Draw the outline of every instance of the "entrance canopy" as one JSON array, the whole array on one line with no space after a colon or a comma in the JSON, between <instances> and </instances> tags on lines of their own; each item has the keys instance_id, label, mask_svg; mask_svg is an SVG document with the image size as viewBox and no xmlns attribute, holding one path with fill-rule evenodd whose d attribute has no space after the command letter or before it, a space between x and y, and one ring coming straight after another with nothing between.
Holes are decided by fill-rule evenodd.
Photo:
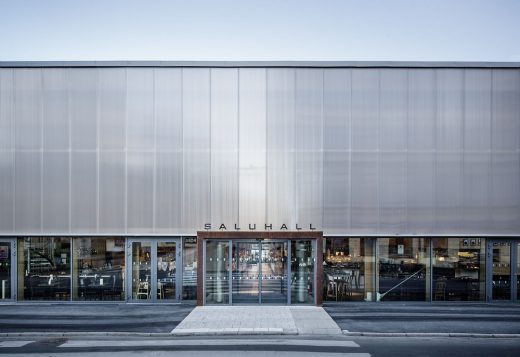
<instances>
[{"instance_id":1,"label":"entrance canopy","mask_svg":"<svg viewBox=\"0 0 520 357\"><path fill-rule=\"evenodd\" d=\"M322 283L322 232L312 231L275 232L271 231L257 232L230 232L198 231L197 236L197 255L198 259L197 272L197 305L276 304L280 305L297 304L310 304L321 305L322 299L321 287Z\"/></svg>"}]
</instances>

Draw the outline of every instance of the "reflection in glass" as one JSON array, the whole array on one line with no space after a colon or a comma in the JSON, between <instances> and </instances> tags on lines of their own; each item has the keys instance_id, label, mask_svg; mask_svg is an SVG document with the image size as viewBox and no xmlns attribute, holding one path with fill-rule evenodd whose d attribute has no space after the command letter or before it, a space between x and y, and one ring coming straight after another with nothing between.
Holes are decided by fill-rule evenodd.
<instances>
[{"instance_id":1,"label":"reflection in glass","mask_svg":"<svg viewBox=\"0 0 520 357\"><path fill-rule=\"evenodd\" d=\"M233 260L232 264L233 268L232 283L233 299L233 303L244 303L248 302L253 303L258 303L259 301L260 278L259 274L260 256L259 243L245 242L234 242L233 247Z\"/></svg>"},{"instance_id":2,"label":"reflection in glass","mask_svg":"<svg viewBox=\"0 0 520 357\"><path fill-rule=\"evenodd\" d=\"M0 290L0 299L11 299L11 250L9 242L0 242Z\"/></svg>"},{"instance_id":3,"label":"reflection in glass","mask_svg":"<svg viewBox=\"0 0 520 357\"><path fill-rule=\"evenodd\" d=\"M206 253L205 270L206 304L228 304L229 302L229 258L229 242L215 241L208 240L206 243Z\"/></svg>"},{"instance_id":4,"label":"reflection in glass","mask_svg":"<svg viewBox=\"0 0 520 357\"><path fill-rule=\"evenodd\" d=\"M291 241L291 304L310 303L314 303L315 283L314 274L313 241Z\"/></svg>"},{"instance_id":5,"label":"reflection in glass","mask_svg":"<svg viewBox=\"0 0 520 357\"><path fill-rule=\"evenodd\" d=\"M433 277L432 288L432 300L437 301L476 301L485 299L485 240L480 238L432 238L432 245L433 249L432 256Z\"/></svg>"},{"instance_id":6,"label":"reflection in glass","mask_svg":"<svg viewBox=\"0 0 520 357\"><path fill-rule=\"evenodd\" d=\"M151 241L144 241L140 242L132 242L132 295L133 299L151 299Z\"/></svg>"},{"instance_id":7,"label":"reflection in glass","mask_svg":"<svg viewBox=\"0 0 520 357\"><path fill-rule=\"evenodd\" d=\"M100 300L117 301L124 300L125 242L124 238L74 238L73 251L73 275L74 279L73 290L73 296L74 300Z\"/></svg>"},{"instance_id":8,"label":"reflection in glass","mask_svg":"<svg viewBox=\"0 0 520 357\"><path fill-rule=\"evenodd\" d=\"M183 258L183 278L182 283L183 287L182 292L182 298L185 300L195 300L197 297L196 289L197 279L197 238L195 237L184 237Z\"/></svg>"},{"instance_id":9,"label":"reflection in glass","mask_svg":"<svg viewBox=\"0 0 520 357\"><path fill-rule=\"evenodd\" d=\"M493 278L492 285L492 294L493 300L511 300L511 242L494 242L492 247L493 259L492 274Z\"/></svg>"},{"instance_id":10,"label":"reflection in glass","mask_svg":"<svg viewBox=\"0 0 520 357\"><path fill-rule=\"evenodd\" d=\"M374 261L372 245L372 239L368 238L347 238L340 237L336 238L325 238L324 263L323 271L324 273L324 300L333 301L360 301L364 300L371 301L374 293L373 285L374 279Z\"/></svg>"},{"instance_id":11,"label":"reflection in glass","mask_svg":"<svg viewBox=\"0 0 520 357\"><path fill-rule=\"evenodd\" d=\"M261 279L261 303L270 303L287 304L287 242L261 242L261 264L262 268Z\"/></svg>"},{"instance_id":12,"label":"reflection in glass","mask_svg":"<svg viewBox=\"0 0 520 357\"><path fill-rule=\"evenodd\" d=\"M70 247L71 239L60 237L29 237L18 239L18 295L19 299L30 300L70 300L71 285L70 266Z\"/></svg>"},{"instance_id":13,"label":"reflection in glass","mask_svg":"<svg viewBox=\"0 0 520 357\"><path fill-rule=\"evenodd\" d=\"M518 243L517 245L516 243L517 249L517 289L517 300L520 300L520 243Z\"/></svg>"},{"instance_id":14,"label":"reflection in glass","mask_svg":"<svg viewBox=\"0 0 520 357\"><path fill-rule=\"evenodd\" d=\"M429 261L430 257L429 246L429 240L424 238L378 238L377 242L379 253L378 259L379 279L379 291L378 300L388 301L391 300L403 300L407 301L416 300L422 301L429 300Z\"/></svg>"},{"instance_id":15,"label":"reflection in glass","mask_svg":"<svg viewBox=\"0 0 520 357\"><path fill-rule=\"evenodd\" d=\"M161 242L160 240L157 244L157 299L176 299L176 242Z\"/></svg>"}]
</instances>

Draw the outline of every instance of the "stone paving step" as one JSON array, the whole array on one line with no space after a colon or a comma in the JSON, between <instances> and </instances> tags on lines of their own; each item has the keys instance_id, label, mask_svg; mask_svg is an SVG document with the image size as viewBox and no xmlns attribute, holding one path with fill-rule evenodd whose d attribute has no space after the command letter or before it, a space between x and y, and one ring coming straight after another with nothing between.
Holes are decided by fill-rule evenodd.
<instances>
[{"instance_id":1,"label":"stone paving step","mask_svg":"<svg viewBox=\"0 0 520 357\"><path fill-rule=\"evenodd\" d=\"M178 336L192 335L268 335L272 334L289 335L341 335L342 331L330 316L321 307L285 306L205 306L195 308L171 333Z\"/></svg>"}]
</instances>

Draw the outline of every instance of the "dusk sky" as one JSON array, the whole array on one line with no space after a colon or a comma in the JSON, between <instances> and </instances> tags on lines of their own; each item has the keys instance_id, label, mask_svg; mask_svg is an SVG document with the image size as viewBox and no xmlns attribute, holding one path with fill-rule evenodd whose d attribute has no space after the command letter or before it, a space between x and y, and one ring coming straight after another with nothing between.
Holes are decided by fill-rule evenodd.
<instances>
[{"instance_id":1,"label":"dusk sky","mask_svg":"<svg viewBox=\"0 0 520 357\"><path fill-rule=\"evenodd\" d=\"M94 0L84 1L62 0L0 0L0 61L37 60L399 60L422 61L520 61L520 0L439 0L431 1L409 0L356 0L310 1L304 0L224 1L178 1Z\"/></svg>"}]
</instances>

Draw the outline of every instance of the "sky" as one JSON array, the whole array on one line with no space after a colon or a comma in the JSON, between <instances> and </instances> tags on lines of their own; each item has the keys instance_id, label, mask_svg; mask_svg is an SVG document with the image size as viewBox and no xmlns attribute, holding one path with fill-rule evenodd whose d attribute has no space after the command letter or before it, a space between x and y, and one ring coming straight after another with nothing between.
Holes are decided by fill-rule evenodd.
<instances>
[{"instance_id":1,"label":"sky","mask_svg":"<svg viewBox=\"0 0 520 357\"><path fill-rule=\"evenodd\" d=\"M296 0L169 0L0 0L0 61L105 60L247 60L400 61L520 61L520 0L324 0L318 1Z\"/></svg>"}]
</instances>

